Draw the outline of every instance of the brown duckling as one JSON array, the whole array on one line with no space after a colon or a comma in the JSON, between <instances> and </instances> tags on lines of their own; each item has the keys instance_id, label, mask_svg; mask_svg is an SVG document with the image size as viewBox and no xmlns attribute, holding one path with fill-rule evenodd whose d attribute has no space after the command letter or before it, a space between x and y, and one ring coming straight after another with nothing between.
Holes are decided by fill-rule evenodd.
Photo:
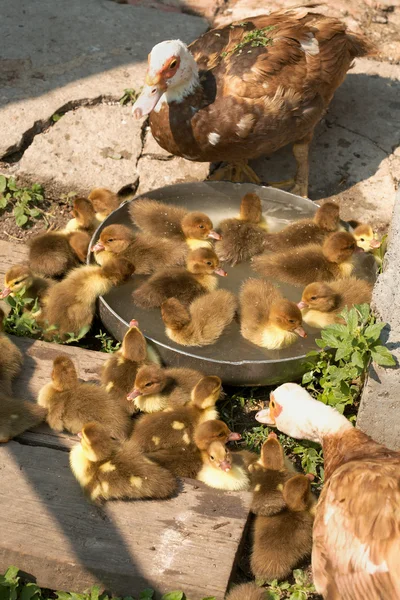
<instances>
[{"instance_id":1,"label":"brown duckling","mask_svg":"<svg viewBox=\"0 0 400 600\"><path fill-rule=\"evenodd\" d=\"M358 224L352 232L358 246L366 252L372 252L380 247L381 243L377 238L370 224Z\"/></svg>"},{"instance_id":2,"label":"brown duckling","mask_svg":"<svg viewBox=\"0 0 400 600\"><path fill-rule=\"evenodd\" d=\"M240 212L239 217L227 219L222 221L219 226L223 239L216 244L215 249L220 260L228 262L234 265L249 259L255 255L264 252L264 241L266 234L266 228L262 213L261 201L258 195L254 193L248 193L241 199Z\"/></svg>"},{"instance_id":3,"label":"brown duckling","mask_svg":"<svg viewBox=\"0 0 400 600\"><path fill-rule=\"evenodd\" d=\"M129 208L129 213L134 224L145 232L156 237L174 239L178 241L186 241L190 248L193 249L204 247L210 247L211 243L210 238L219 240L222 236L213 230L213 225L208 216L200 212L189 212L185 209L171 204L166 204L150 199L142 199L132 202Z\"/></svg>"},{"instance_id":4,"label":"brown duckling","mask_svg":"<svg viewBox=\"0 0 400 600\"><path fill-rule=\"evenodd\" d=\"M165 333L172 340L181 345L188 346L204 346L214 344L234 319L237 307L237 300L233 293L225 289L221 289L203 295L197 298L187 307L175 298L171 298L161 304L161 315L166 328Z\"/></svg>"},{"instance_id":5,"label":"brown duckling","mask_svg":"<svg viewBox=\"0 0 400 600\"><path fill-rule=\"evenodd\" d=\"M54 282L51 280L35 275L27 264L18 264L11 267L5 274L4 285L6 286L0 294L0 298L3 299L9 296L13 297L19 292L24 289L25 290L21 297L23 299L31 298L32 302L25 304L24 309L29 310L33 308L36 298L38 301L39 307L43 308L44 300Z\"/></svg>"},{"instance_id":6,"label":"brown duckling","mask_svg":"<svg viewBox=\"0 0 400 600\"><path fill-rule=\"evenodd\" d=\"M339 315L346 306L350 308L356 304L370 303L372 295L373 285L365 280L361 280L352 277L345 279L340 279L329 283L321 282L310 283L303 291L301 302L296 305L301 309L303 321L313 327L321 328L334 323L342 323L343 319Z\"/></svg>"},{"instance_id":7,"label":"brown duckling","mask_svg":"<svg viewBox=\"0 0 400 600\"><path fill-rule=\"evenodd\" d=\"M12 383L13 379L17 376L21 369L23 360L23 355L19 349L4 332L4 322L5 314L2 308L0 306L0 380L1 392L8 395L11 395Z\"/></svg>"},{"instance_id":8,"label":"brown duckling","mask_svg":"<svg viewBox=\"0 0 400 600\"><path fill-rule=\"evenodd\" d=\"M122 199L119 195L114 193L110 190L106 188L94 188L89 194L88 198L92 205L95 212L95 216L98 221L101 222L105 220L109 214L118 208L122 201Z\"/></svg>"},{"instance_id":9,"label":"brown duckling","mask_svg":"<svg viewBox=\"0 0 400 600\"><path fill-rule=\"evenodd\" d=\"M145 414L136 419L133 429L133 436L140 449L145 452L151 452L155 450L173 448L184 444L188 445L193 442L194 433L197 425L213 419L217 419L218 415L215 405L221 395L222 383L219 377L213 376L209 376L201 378L193 389L189 401L186 405L175 408L170 411L165 411L149 414Z\"/></svg>"},{"instance_id":10,"label":"brown duckling","mask_svg":"<svg viewBox=\"0 0 400 600\"><path fill-rule=\"evenodd\" d=\"M108 293L112 287L120 284L130 277L134 270L134 266L125 260L113 259L102 267L89 265L74 269L63 281L59 282L51 288L46 298L46 304L41 319L42 326L54 328L46 334L50 337L56 333L64 339L68 333L78 334L82 329L91 325L95 312L96 299L100 296Z\"/></svg>"},{"instance_id":11,"label":"brown duckling","mask_svg":"<svg viewBox=\"0 0 400 600\"><path fill-rule=\"evenodd\" d=\"M268 590L259 587L254 583L246 583L244 584L236 585L230 592L226 597L226 600L267 600L267 592L270 598Z\"/></svg>"},{"instance_id":12,"label":"brown duckling","mask_svg":"<svg viewBox=\"0 0 400 600\"><path fill-rule=\"evenodd\" d=\"M73 208L71 212L73 218L69 220L63 232L82 231L92 235L101 222L96 218L95 211L90 201L85 198L76 198L73 203Z\"/></svg>"},{"instance_id":13,"label":"brown duckling","mask_svg":"<svg viewBox=\"0 0 400 600\"><path fill-rule=\"evenodd\" d=\"M1 395L0 400L0 443L5 443L21 434L28 429L35 427L46 419L47 411L46 409L30 402L25 402Z\"/></svg>"},{"instance_id":14,"label":"brown duckling","mask_svg":"<svg viewBox=\"0 0 400 600\"><path fill-rule=\"evenodd\" d=\"M264 276L280 280L296 286L307 285L315 281L327 281L350 276L354 267L352 259L354 254L358 250L355 239L350 233L341 231L329 235L325 240L322 246L312 244L298 248L294 252L292 249L274 254L265 254L255 257L252 262L254 270Z\"/></svg>"},{"instance_id":15,"label":"brown duckling","mask_svg":"<svg viewBox=\"0 0 400 600\"><path fill-rule=\"evenodd\" d=\"M130 327L124 337L120 349L113 353L107 361L102 365L101 381L102 385L105 389L113 398L118 399L131 415L136 411L135 404L127 400L127 396L133 388L138 370L142 365L153 362L159 365L159 359L155 352L148 346L144 337L138 327L138 322L133 319L130 323Z\"/></svg>"},{"instance_id":16,"label":"brown duckling","mask_svg":"<svg viewBox=\"0 0 400 600\"><path fill-rule=\"evenodd\" d=\"M280 231L275 233L268 233L261 227L254 224L231 219L221 223L221 229L223 236L222 242L218 243L216 247L218 255L223 259L235 264L244 260L248 260L254 256L267 251L276 252L286 251L290 248L303 246L311 244L322 244L326 237L340 228L339 206L332 202L327 202L319 208L312 219L302 219L290 224Z\"/></svg>"},{"instance_id":17,"label":"brown duckling","mask_svg":"<svg viewBox=\"0 0 400 600\"><path fill-rule=\"evenodd\" d=\"M253 492L251 511L257 515L269 516L275 514L284 509L286 505L282 495L283 486L296 472L292 463L284 454L282 446L279 442L275 433L271 432L268 436L267 440L263 443L259 460L249 466L249 470L251 477L251 488Z\"/></svg>"},{"instance_id":18,"label":"brown duckling","mask_svg":"<svg viewBox=\"0 0 400 600\"><path fill-rule=\"evenodd\" d=\"M250 478L248 469L249 465L249 453L237 452L233 453L226 448L225 444L219 441L213 441L205 450L201 451L203 465L196 478L211 487L221 489L233 491L246 490L250 488ZM253 461L257 460L258 456L254 454Z\"/></svg>"},{"instance_id":19,"label":"brown duckling","mask_svg":"<svg viewBox=\"0 0 400 600\"><path fill-rule=\"evenodd\" d=\"M241 320L241 335L256 345L270 349L278 349L287 347L293 344L299 337L308 337L302 326L302 318L300 310L295 303L285 299L279 291L272 283L262 280L251 278L243 283L240 294Z\"/></svg>"},{"instance_id":20,"label":"brown duckling","mask_svg":"<svg viewBox=\"0 0 400 600\"><path fill-rule=\"evenodd\" d=\"M173 474L156 464L137 450L134 444L128 441L120 443L107 428L97 422L86 423L80 434L81 440L70 452L70 468L89 499L96 503L112 499L163 499L172 496L177 488L177 482Z\"/></svg>"},{"instance_id":21,"label":"brown duckling","mask_svg":"<svg viewBox=\"0 0 400 600\"><path fill-rule=\"evenodd\" d=\"M85 424L91 421L101 422L115 435L121 438L125 437L130 433L131 425L129 417L121 405L113 401L107 393L98 385L80 382L73 362L67 355L59 355L53 362L53 367L51 376L52 381L43 386L38 395L37 403L48 410L47 422L51 428L57 431L67 430L72 433L77 434Z\"/></svg>"},{"instance_id":22,"label":"brown duckling","mask_svg":"<svg viewBox=\"0 0 400 600\"><path fill-rule=\"evenodd\" d=\"M282 495L285 507L278 512L269 516L257 516L255 521L253 551L251 557L251 568L254 575L257 579L271 580L276 579L283 579L289 576L294 568L304 559L311 554L312 546L312 533L315 510L315 499L311 492L310 478L299 474L292 477L283 484ZM269 499L267 493L265 500L268 505Z\"/></svg>"},{"instance_id":23,"label":"brown duckling","mask_svg":"<svg viewBox=\"0 0 400 600\"><path fill-rule=\"evenodd\" d=\"M200 372L195 370L183 368L173 368L165 369L155 364L139 367L136 377L133 390L127 396L128 400L133 401L137 409L147 413L151 413L161 411L167 408L173 408L184 405L190 401L192 392L196 384L205 376Z\"/></svg>"},{"instance_id":24,"label":"brown duckling","mask_svg":"<svg viewBox=\"0 0 400 600\"><path fill-rule=\"evenodd\" d=\"M136 305L142 308L151 308L160 307L162 303L170 298L174 297L184 304L190 304L196 297L216 289L218 282L216 275L224 276L228 275L219 265L219 260L212 248L199 248L188 253L186 267L172 267L158 271L132 293Z\"/></svg>"},{"instance_id":25,"label":"brown duckling","mask_svg":"<svg viewBox=\"0 0 400 600\"><path fill-rule=\"evenodd\" d=\"M90 242L90 234L80 231L68 232L49 232L41 234L29 240L28 244L29 250L29 265L34 272L50 278L63 276L72 269L78 266L85 261Z\"/></svg>"},{"instance_id":26,"label":"brown duckling","mask_svg":"<svg viewBox=\"0 0 400 600\"><path fill-rule=\"evenodd\" d=\"M196 427L193 437L194 441L187 445L182 439L180 445L172 448L156 450L147 454L147 456L179 477L183 477L196 478L203 465L201 454L201 450L205 450L214 441L220 441L226 443L242 439L239 433L231 432L225 423L216 419L206 421Z\"/></svg>"},{"instance_id":27,"label":"brown duckling","mask_svg":"<svg viewBox=\"0 0 400 600\"><path fill-rule=\"evenodd\" d=\"M101 265L111 258L116 256L127 260L135 264L136 274L151 274L162 266L162 268L184 264L188 252L185 244L180 244L168 239L154 239L151 235L140 233L138 234L128 227L118 224L108 226L103 229L97 242L91 249L94 254L96 262Z\"/></svg>"}]
</instances>

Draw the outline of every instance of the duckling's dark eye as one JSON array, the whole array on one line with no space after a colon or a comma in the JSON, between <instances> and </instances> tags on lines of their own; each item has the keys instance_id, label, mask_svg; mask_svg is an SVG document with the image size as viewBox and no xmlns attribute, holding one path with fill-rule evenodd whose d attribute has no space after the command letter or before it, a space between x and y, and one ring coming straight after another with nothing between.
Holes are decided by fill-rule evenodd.
<instances>
[{"instance_id":1,"label":"duckling's dark eye","mask_svg":"<svg viewBox=\"0 0 400 600\"><path fill-rule=\"evenodd\" d=\"M218 437L223 437L224 435L223 431L222 433L221 431L218 435Z\"/></svg>"},{"instance_id":2,"label":"duckling's dark eye","mask_svg":"<svg viewBox=\"0 0 400 600\"><path fill-rule=\"evenodd\" d=\"M207 263L206 264L210 266L212 266L212 262L211 261L207 261Z\"/></svg>"},{"instance_id":3,"label":"duckling's dark eye","mask_svg":"<svg viewBox=\"0 0 400 600\"><path fill-rule=\"evenodd\" d=\"M204 225L200 224L198 227L201 229L204 229Z\"/></svg>"},{"instance_id":4,"label":"duckling's dark eye","mask_svg":"<svg viewBox=\"0 0 400 600\"><path fill-rule=\"evenodd\" d=\"M294 323L296 322L292 319L289 319L289 323Z\"/></svg>"},{"instance_id":5,"label":"duckling's dark eye","mask_svg":"<svg viewBox=\"0 0 400 600\"><path fill-rule=\"evenodd\" d=\"M314 300L318 299L317 298L316 296L313 296L309 299Z\"/></svg>"},{"instance_id":6,"label":"duckling's dark eye","mask_svg":"<svg viewBox=\"0 0 400 600\"><path fill-rule=\"evenodd\" d=\"M152 382L149 382L145 384L145 387L148 387L152 385Z\"/></svg>"},{"instance_id":7,"label":"duckling's dark eye","mask_svg":"<svg viewBox=\"0 0 400 600\"><path fill-rule=\"evenodd\" d=\"M170 64L169 67L170 68L175 68L177 64L177 60L175 59L173 59Z\"/></svg>"},{"instance_id":8,"label":"duckling's dark eye","mask_svg":"<svg viewBox=\"0 0 400 600\"><path fill-rule=\"evenodd\" d=\"M107 240L107 243L110 243L114 241L115 240L111 238Z\"/></svg>"},{"instance_id":9,"label":"duckling's dark eye","mask_svg":"<svg viewBox=\"0 0 400 600\"><path fill-rule=\"evenodd\" d=\"M215 460L214 456L211 456L210 454L210 458L213 462Z\"/></svg>"},{"instance_id":10,"label":"duckling's dark eye","mask_svg":"<svg viewBox=\"0 0 400 600\"><path fill-rule=\"evenodd\" d=\"M362 242L365 241L365 238L359 238L361 242L362 240Z\"/></svg>"},{"instance_id":11,"label":"duckling's dark eye","mask_svg":"<svg viewBox=\"0 0 400 600\"><path fill-rule=\"evenodd\" d=\"M18 285L24 280L16 280L18 281L14 281L14 285Z\"/></svg>"}]
</instances>

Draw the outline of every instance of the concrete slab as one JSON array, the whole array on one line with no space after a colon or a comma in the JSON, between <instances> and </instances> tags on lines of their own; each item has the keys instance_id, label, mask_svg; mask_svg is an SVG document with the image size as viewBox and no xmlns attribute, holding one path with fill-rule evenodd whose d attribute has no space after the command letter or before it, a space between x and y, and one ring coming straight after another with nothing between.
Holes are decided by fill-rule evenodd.
<instances>
[{"instance_id":1,"label":"concrete slab","mask_svg":"<svg viewBox=\"0 0 400 600\"><path fill-rule=\"evenodd\" d=\"M209 163L192 162L179 157L174 157L168 160L163 159L159 160L148 156L143 156L138 163L139 182L138 194L144 193L152 189L183 182L202 181L207 178L209 171Z\"/></svg>"},{"instance_id":2,"label":"concrete slab","mask_svg":"<svg viewBox=\"0 0 400 600\"><path fill-rule=\"evenodd\" d=\"M357 420L357 426L376 440L393 449L400 449L400 333L400 304L398 298L398 293L400 286L400 192L398 191L390 230L388 249L385 258L384 271L378 278L373 294L372 305L379 318L389 325L382 331L382 339L394 355L397 361L397 366L392 368L384 368L373 364L370 369L367 382L363 392Z\"/></svg>"},{"instance_id":3,"label":"concrete slab","mask_svg":"<svg viewBox=\"0 0 400 600\"><path fill-rule=\"evenodd\" d=\"M117 191L127 185L136 185L138 178L136 164L142 150L141 131L141 123L133 119L130 106L121 107L118 103L113 105L104 104L91 107L81 107L66 114L43 134L37 135L13 171L16 176L38 180L58 194L70 190L86 195L94 187L102 186Z\"/></svg>"},{"instance_id":4,"label":"concrete slab","mask_svg":"<svg viewBox=\"0 0 400 600\"><path fill-rule=\"evenodd\" d=\"M206 19L177 12L161 12L140 6L123 6L108 0L68 0L46 0L10 2L0 0L0 36L2 40L2 56L0 63L0 157L19 149L22 143L48 123L54 113L108 96L115 98L121 97L125 88L141 88L144 76L148 51L157 43L165 39L179 37L188 42L200 35L207 27Z\"/></svg>"}]
</instances>

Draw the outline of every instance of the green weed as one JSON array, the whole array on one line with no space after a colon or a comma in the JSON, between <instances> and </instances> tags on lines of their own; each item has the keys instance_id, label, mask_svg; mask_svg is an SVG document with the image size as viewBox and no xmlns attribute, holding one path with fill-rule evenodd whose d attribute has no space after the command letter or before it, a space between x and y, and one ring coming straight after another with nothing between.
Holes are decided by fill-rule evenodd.
<instances>
[{"instance_id":1,"label":"green weed","mask_svg":"<svg viewBox=\"0 0 400 600\"><path fill-rule=\"evenodd\" d=\"M101 329L98 335L93 336L100 341L101 346L100 351L107 353L113 353L117 351L121 346L121 342L116 341L116 340L105 332L104 333Z\"/></svg>"},{"instance_id":2,"label":"green weed","mask_svg":"<svg viewBox=\"0 0 400 600\"><path fill-rule=\"evenodd\" d=\"M289 583L288 581L280 582L276 580L269 582L266 591L266 600L279 600L283 598L290 600L307 600L311 594L315 594L315 587L310 581L309 576L305 572L299 569L293 571L294 583Z\"/></svg>"},{"instance_id":3,"label":"green weed","mask_svg":"<svg viewBox=\"0 0 400 600\"><path fill-rule=\"evenodd\" d=\"M241 53L246 46L255 47L267 47L273 43L273 39L266 34L271 31L276 27L272 26L268 26L261 29L254 29L248 32L243 36L242 41L236 44L231 50L226 52L222 52L221 55L223 57L234 54L236 52Z\"/></svg>"},{"instance_id":4,"label":"green weed","mask_svg":"<svg viewBox=\"0 0 400 600\"><path fill-rule=\"evenodd\" d=\"M121 105L125 105L134 104L137 99L139 96L140 92L136 91L137 90L130 88L126 88L123 95L120 99L119 102Z\"/></svg>"},{"instance_id":5,"label":"green weed","mask_svg":"<svg viewBox=\"0 0 400 600\"><path fill-rule=\"evenodd\" d=\"M13 208L13 213L16 223L20 227L31 226L34 220L45 216L45 211L36 205L44 201L43 189L41 185L36 183L31 185L31 187L19 187L13 177L6 178L4 175L0 175L0 209L5 209L11 204Z\"/></svg>"}]
</instances>

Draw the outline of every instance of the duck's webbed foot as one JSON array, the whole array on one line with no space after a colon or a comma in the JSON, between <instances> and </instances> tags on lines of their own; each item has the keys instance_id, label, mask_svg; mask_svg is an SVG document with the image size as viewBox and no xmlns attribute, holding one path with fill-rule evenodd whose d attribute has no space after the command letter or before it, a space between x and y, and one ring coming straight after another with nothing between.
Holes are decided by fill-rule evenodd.
<instances>
[{"instance_id":1,"label":"duck's webbed foot","mask_svg":"<svg viewBox=\"0 0 400 600\"><path fill-rule=\"evenodd\" d=\"M261 181L253 169L248 165L246 161L229 163L218 168L212 175L208 177L209 180L220 181L244 182L252 183L260 185Z\"/></svg>"}]
</instances>

